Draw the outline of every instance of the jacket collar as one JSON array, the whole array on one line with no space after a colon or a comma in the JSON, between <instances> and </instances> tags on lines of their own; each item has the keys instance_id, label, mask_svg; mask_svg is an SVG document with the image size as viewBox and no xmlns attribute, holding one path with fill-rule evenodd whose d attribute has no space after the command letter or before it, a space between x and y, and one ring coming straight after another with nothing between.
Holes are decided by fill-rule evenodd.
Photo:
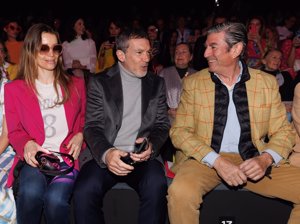
<instances>
[{"instance_id":1,"label":"jacket collar","mask_svg":"<svg viewBox=\"0 0 300 224\"><path fill-rule=\"evenodd\" d=\"M120 70L118 64L117 64L112 67L112 68L108 70L106 74L108 77L109 86L112 97L114 99L115 103L118 108L120 113L122 114L123 112L123 96L121 79ZM152 76L148 71L145 77L141 78L142 82L142 113L143 115L146 111L148 106L149 101L151 97L153 86L153 78Z\"/></svg>"},{"instance_id":2,"label":"jacket collar","mask_svg":"<svg viewBox=\"0 0 300 224\"><path fill-rule=\"evenodd\" d=\"M240 63L242 67L242 73L241 78L239 82L241 84L246 82L246 81L250 80L250 76L248 68L246 64L243 60L240 60ZM210 72L212 81L215 83L221 84L221 80L212 72Z\"/></svg>"}]
</instances>

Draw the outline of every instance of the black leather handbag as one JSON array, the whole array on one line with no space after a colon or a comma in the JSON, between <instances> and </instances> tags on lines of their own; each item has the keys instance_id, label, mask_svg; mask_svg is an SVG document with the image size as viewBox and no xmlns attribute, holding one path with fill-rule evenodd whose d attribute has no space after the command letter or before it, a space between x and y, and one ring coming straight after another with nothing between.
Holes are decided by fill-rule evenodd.
<instances>
[{"instance_id":1,"label":"black leather handbag","mask_svg":"<svg viewBox=\"0 0 300 224\"><path fill-rule=\"evenodd\" d=\"M40 151L38 151L35 157L36 159L39 163L39 170L46 175L52 176L63 175L68 173L72 171L74 167L74 160L73 156L70 155L65 153L50 151L51 152L50 154ZM73 166L67 167L69 168L61 167L59 157L56 155L59 155L63 157L66 157L71 161L72 165Z\"/></svg>"}]
</instances>

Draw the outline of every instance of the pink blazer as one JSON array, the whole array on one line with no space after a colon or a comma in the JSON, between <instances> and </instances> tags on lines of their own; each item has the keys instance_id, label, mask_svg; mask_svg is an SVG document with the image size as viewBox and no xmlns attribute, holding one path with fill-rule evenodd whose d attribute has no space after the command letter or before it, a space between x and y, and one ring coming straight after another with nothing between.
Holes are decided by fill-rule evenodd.
<instances>
[{"instance_id":1,"label":"pink blazer","mask_svg":"<svg viewBox=\"0 0 300 224\"><path fill-rule=\"evenodd\" d=\"M23 160L24 148L25 144L30 140L35 140L40 145L42 145L45 139L44 125L38 99L35 93L27 85L24 80L15 80L5 85L4 97L5 107L5 112L8 130L8 136L10 143L16 151L16 155L8 177L7 186L10 187L13 182L13 170L19 159ZM85 117L86 96L85 85L83 79L74 77L72 86L70 87L71 91L71 97L64 105L68 127L68 132L67 136L62 143L60 147L60 151L66 153L69 151L66 146L72 137L79 132L83 132ZM75 162L75 168L79 169L78 159ZM65 160L66 164L70 161Z\"/></svg>"}]
</instances>

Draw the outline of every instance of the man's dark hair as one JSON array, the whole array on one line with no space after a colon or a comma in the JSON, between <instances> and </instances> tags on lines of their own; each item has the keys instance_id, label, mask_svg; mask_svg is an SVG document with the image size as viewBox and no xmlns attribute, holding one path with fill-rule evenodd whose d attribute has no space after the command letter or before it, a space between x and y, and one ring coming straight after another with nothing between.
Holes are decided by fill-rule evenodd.
<instances>
[{"instance_id":1,"label":"man's dark hair","mask_svg":"<svg viewBox=\"0 0 300 224\"><path fill-rule=\"evenodd\" d=\"M149 41L148 35L144 30L138 29L125 29L124 31L120 33L120 34L116 39L116 50L122 50L120 51L126 52L127 48L129 47L128 42L131 39L148 39Z\"/></svg>"}]
</instances>

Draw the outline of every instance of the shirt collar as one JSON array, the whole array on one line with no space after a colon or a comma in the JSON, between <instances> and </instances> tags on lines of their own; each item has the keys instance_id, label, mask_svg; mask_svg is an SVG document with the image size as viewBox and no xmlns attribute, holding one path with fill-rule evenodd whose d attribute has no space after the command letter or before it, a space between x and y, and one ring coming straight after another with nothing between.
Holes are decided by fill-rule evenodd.
<instances>
[{"instance_id":1,"label":"shirt collar","mask_svg":"<svg viewBox=\"0 0 300 224\"><path fill-rule=\"evenodd\" d=\"M243 73L243 66L240 60L239 63L240 73L235 83L231 86L226 85L220 78L218 74L217 73L213 73L220 81L220 82L228 88L228 90L232 90L234 87L236 83L238 83L241 79L241 77Z\"/></svg>"}]
</instances>

